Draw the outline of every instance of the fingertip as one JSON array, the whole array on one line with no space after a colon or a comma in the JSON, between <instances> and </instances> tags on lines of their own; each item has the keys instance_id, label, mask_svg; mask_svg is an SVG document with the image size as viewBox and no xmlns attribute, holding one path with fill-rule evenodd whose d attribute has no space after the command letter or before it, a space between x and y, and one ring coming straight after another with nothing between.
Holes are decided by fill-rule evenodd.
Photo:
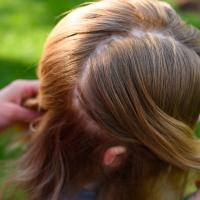
<instances>
[{"instance_id":1,"label":"fingertip","mask_svg":"<svg viewBox=\"0 0 200 200\"><path fill-rule=\"evenodd\" d=\"M20 122L29 123L40 116L41 116L41 114L35 111L19 106L18 107L16 110L18 111L14 113L14 119L16 122Z\"/></svg>"}]
</instances>

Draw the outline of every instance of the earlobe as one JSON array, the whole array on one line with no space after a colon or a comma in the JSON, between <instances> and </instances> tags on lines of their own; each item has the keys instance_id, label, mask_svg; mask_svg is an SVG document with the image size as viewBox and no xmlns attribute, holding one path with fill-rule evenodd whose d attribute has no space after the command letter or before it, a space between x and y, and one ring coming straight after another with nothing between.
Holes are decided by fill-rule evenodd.
<instances>
[{"instance_id":1,"label":"earlobe","mask_svg":"<svg viewBox=\"0 0 200 200\"><path fill-rule=\"evenodd\" d=\"M115 147L110 147L109 150L108 148L104 154L103 162L104 166L111 167L116 167L120 165L122 160L123 155L126 153L126 148L122 146L113 146Z\"/></svg>"}]
</instances>

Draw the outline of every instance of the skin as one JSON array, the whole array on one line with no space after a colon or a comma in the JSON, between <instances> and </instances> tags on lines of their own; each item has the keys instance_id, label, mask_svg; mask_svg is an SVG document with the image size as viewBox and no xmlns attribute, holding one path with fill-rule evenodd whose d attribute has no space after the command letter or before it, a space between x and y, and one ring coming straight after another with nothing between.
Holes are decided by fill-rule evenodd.
<instances>
[{"instance_id":1,"label":"skin","mask_svg":"<svg viewBox=\"0 0 200 200\"><path fill-rule=\"evenodd\" d=\"M26 108L22 105L24 101L32 97L36 96L38 89L39 85L39 81L20 80L16 80L1 90L0 91L0 103L1 107L0 112L0 130L3 130L16 123L29 123L33 120L39 116L40 115L36 112L27 108Z\"/></svg>"}]
</instances>

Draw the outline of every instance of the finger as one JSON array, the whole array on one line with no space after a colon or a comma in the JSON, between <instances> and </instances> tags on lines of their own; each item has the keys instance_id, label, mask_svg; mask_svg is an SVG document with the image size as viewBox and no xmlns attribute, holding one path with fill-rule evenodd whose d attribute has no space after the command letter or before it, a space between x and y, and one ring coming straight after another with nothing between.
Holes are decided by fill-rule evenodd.
<instances>
[{"instance_id":1,"label":"finger","mask_svg":"<svg viewBox=\"0 0 200 200\"><path fill-rule=\"evenodd\" d=\"M39 81L37 80L22 80L20 81L16 81L16 85L15 83L14 88L15 88L17 92L18 91L20 96L24 99L35 96L38 92L39 86Z\"/></svg>"},{"instance_id":2,"label":"finger","mask_svg":"<svg viewBox=\"0 0 200 200\"><path fill-rule=\"evenodd\" d=\"M26 84L25 82L24 87L20 95L21 95L20 99L21 97L21 105L28 99L33 99L34 97L34 101L37 102L37 101L35 97L37 96L39 87L39 81L26 81Z\"/></svg>"},{"instance_id":3,"label":"finger","mask_svg":"<svg viewBox=\"0 0 200 200\"><path fill-rule=\"evenodd\" d=\"M35 80L17 80L10 84L10 85L6 91L7 92L7 96L6 94L3 95L9 97L9 99L7 99L11 101L12 102L16 102L14 103L20 104L25 100L32 97L36 96L38 92L39 85L39 81Z\"/></svg>"},{"instance_id":4,"label":"finger","mask_svg":"<svg viewBox=\"0 0 200 200\"><path fill-rule=\"evenodd\" d=\"M25 108L15 104L13 104L12 107L12 111L11 122L14 123L16 122L29 123L35 119L40 116L40 114L31 110Z\"/></svg>"},{"instance_id":5,"label":"finger","mask_svg":"<svg viewBox=\"0 0 200 200\"><path fill-rule=\"evenodd\" d=\"M25 87L31 91L31 92L36 94L38 92L39 86L39 81L37 80L33 80L31 81L26 81L26 83Z\"/></svg>"}]
</instances>

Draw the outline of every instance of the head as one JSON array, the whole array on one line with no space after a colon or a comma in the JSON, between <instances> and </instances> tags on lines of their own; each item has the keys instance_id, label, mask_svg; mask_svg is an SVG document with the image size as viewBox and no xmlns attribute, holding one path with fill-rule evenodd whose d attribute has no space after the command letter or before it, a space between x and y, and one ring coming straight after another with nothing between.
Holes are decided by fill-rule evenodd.
<instances>
[{"instance_id":1,"label":"head","mask_svg":"<svg viewBox=\"0 0 200 200\"><path fill-rule=\"evenodd\" d=\"M200 32L182 21L168 4L154 0L103 0L73 10L58 23L47 39L38 69L38 76L41 82L38 100L39 106L46 111L42 118L29 148L23 159L20 179L30 191L33 199L59 199L67 190L74 194L81 188L91 183L99 184L98 199L106 200L147 199L157 200L162 198L173 200L180 198L183 191L187 173L191 169L200 169L200 142L195 138L194 127L200 112Z\"/></svg>"}]
</instances>

